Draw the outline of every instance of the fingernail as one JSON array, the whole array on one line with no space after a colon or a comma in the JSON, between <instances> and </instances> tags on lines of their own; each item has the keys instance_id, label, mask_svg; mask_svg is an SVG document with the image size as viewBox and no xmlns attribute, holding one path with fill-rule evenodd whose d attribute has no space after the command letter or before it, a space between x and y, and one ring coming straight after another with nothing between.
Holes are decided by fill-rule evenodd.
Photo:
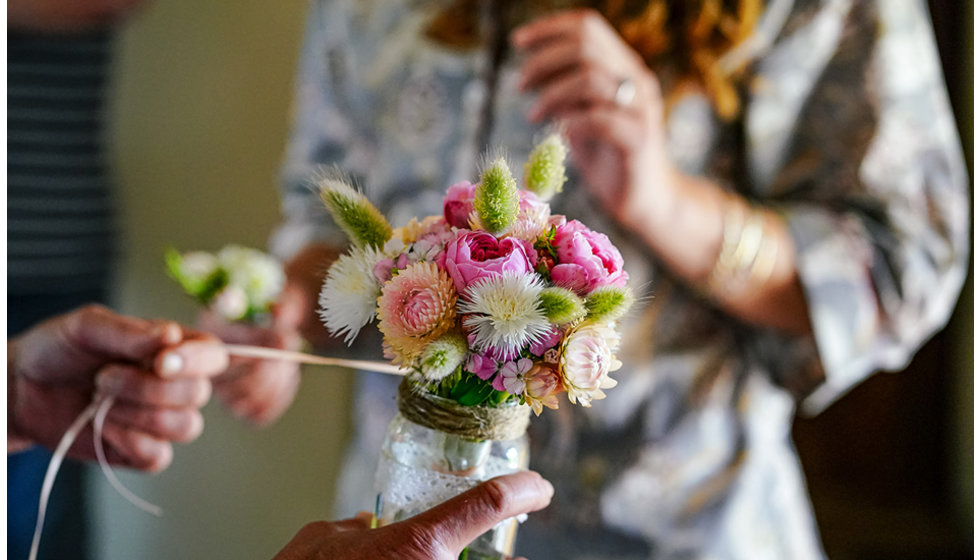
<instances>
[{"instance_id":1,"label":"fingernail","mask_svg":"<svg viewBox=\"0 0 980 560\"><path fill-rule=\"evenodd\" d=\"M547 491L549 496L549 498L554 496L554 488L552 484L546 478L545 480L542 476L541 481L543 485Z\"/></svg>"},{"instance_id":2,"label":"fingernail","mask_svg":"<svg viewBox=\"0 0 980 560\"><path fill-rule=\"evenodd\" d=\"M177 352L169 351L162 357L160 369L160 373L165 376L171 376L177 374L182 370L184 363L184 359Z\"/></svg>"},{"instance_id":3,"label":"fingernail","mask_svg":"<svg viewBox=\"0 0 980 560\"><path fill-rule=\"evenodd\" d=\"M168 322L164 325L163 329L164 343L170 345L177 344L182 340L183 334L181 327L177 324L172 322Z\"/></svg>"}]
</instances>

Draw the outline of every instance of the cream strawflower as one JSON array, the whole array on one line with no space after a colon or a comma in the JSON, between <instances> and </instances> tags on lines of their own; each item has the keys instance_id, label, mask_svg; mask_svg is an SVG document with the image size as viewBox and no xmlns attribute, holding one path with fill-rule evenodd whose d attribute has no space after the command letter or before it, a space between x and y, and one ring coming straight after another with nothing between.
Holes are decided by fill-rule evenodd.
<instances>
[{"instance_id":1,"label":"cream strawflower","mask_svg":"<svg viewBox=\"0 0 980 560\"><path fill-rule=\"evenodd\" d=\"M448 274L437 267L434 263L419 262L408 265L384 285L378 303L379 330L384 334L384 343L397 364L412 365L427 346L454 326L456 317L455 307L457 298L454 284Z\"/></svg>"},{"instance_id":2,"label":"cream strawflower","mask_svg":"<svg viewBox=\"0 0 980 560\"><path fill-rule=\"evenodd\" d=\"M601 389L613 388L617 383L608 374L619 369L622 364L614 355L620 343L620 335L611 325L599 323L586 323L570 330L563 341L559 365L562 379L570 401L586 407L591 406L591 401L606 398Z\"/></svg>"},{"instance_id":3,"label":"cream strawflower","mask_svg":"<svg viewBox=\"0 0 980 560\"><path fill-rule=\"evenodd\" d=\"M361 328L374 318L378 298L381 294L381 286L373 275L373 270L378 261L385 257L382 253L369 247L353 248L348 254L341 255L331 266L320 294L319 301L321 318L332 335L345 334L345 342L351 344Z\"/></svg>"},{"instance_id":4,"label":"cream strawflower","mask_svg":"<svg viewBox=\"0 0 980 560\"><path fill-rule=\"evenodd\" d=\"M459 306L461 314L468 314L463 323L465 329L469 330L473 338L473 346L479 352L495 351L503 355L515 353L549 334L551 326L538 305L539 295L545 284L537 275L506 271L502 274L484 277L469 285Z\"/></svg>"}]
</instances>

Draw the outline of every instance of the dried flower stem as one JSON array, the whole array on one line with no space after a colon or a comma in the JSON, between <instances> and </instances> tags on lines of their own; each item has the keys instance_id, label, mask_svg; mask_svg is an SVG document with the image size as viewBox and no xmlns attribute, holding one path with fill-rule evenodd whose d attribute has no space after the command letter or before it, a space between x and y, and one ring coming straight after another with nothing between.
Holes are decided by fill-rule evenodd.
<instances>
[{"instance_id":1,"label":"dried flower stem","mask_svg":"<svg viewBox=\"0 0 980 560\"><path fill-rule=\"evenodd\" d=\"M306 353L282 350L267 347L243 345L225 344L224 347L230 355L241 357L282 360L315 365L321 365L343 367L396 375L406 375L409 371L389 363L383 362L325 357Z\"/></svg>"}]
</instances>

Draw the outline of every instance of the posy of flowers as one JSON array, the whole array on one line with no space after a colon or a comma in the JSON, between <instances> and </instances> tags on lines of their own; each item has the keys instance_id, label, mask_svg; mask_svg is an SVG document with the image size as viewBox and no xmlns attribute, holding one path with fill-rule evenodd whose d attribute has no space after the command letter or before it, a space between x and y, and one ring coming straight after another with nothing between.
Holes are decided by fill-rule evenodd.
<instances>
[{"instance_id":1,"label":"posy of flowers","mask_svg":"<svg viewBox=\"0 0 980 560\"><path fill-rule=\"evenodd\" d=\"M547 202L564 185L566 147L558 135L551 135L533 149L525 166L522 190L502 157L485 166L478 183L461 182L450 186L444 199L442 215L415 219L395 230L363 195L339 178L325 177L319 181L320 195L337 224L348 234L353 246L330 266L320 297L320 314L329 331L351 343L364 325L376 319L383 338L384 356L406 369L417 386L465 405L493 406L515 400L530 405L537 415L546 407L557 409L562 392L573 403L589 406L617 383L608 375L621 366L615 355L621 340L616 323L633 302L621 254L606 236L562 215L553 215Z\"/></svg>"},{"instance_id":2,"label":"posy of flowers","mask_svg":"<svg viewBox=\"0 0 980 560\"><path fill-rule=\"evenodd\" d=\"M278 298L283 286L285 278L281 262L273 256L253 248L236 245L228 245L213 253L205 251L192 251L181 253L173 248L167 249L164 256L169 275L180 284L186 293L227 320L234 321L256 322L267 316L273 304Z\"/></svg>"}]
</instances>

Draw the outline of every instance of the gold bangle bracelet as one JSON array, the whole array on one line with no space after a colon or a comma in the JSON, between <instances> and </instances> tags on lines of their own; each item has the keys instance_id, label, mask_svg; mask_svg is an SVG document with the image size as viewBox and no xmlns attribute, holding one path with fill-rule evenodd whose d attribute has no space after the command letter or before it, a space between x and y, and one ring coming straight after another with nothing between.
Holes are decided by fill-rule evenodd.
<instances>
[{"instance_id":1,"label":"gold bangle bracelet","mask_svg":"<svg viewBox=\"0 0 980 560\"><path fill-rule=\"evenodd\" d=\"M715 296L728 292L739 291L764 284L770 277L774 269L779 250L778 241L767 234L768 217L764 211L745 206L743 202L732 196L725 213L722 244L708 283L711 294Z\"/></svg>"}]
</instances>

